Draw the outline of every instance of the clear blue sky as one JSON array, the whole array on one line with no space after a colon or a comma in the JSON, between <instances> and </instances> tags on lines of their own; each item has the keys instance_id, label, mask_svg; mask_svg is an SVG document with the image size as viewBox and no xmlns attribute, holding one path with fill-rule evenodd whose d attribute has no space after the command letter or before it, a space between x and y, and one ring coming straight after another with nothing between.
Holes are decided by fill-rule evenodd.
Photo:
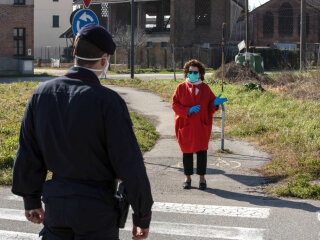
<instances>
[{"instance_id":1,"label":"clear blue sky","mask_svg":"<svg viewBox=\"0 0 320 240\"><path fill-rule=\"evenodd\" d=\"M270 0L249 0L250 9L253 9L260 6L260 5L265 3L269 1Z\"/></svg>"}]
</instances>

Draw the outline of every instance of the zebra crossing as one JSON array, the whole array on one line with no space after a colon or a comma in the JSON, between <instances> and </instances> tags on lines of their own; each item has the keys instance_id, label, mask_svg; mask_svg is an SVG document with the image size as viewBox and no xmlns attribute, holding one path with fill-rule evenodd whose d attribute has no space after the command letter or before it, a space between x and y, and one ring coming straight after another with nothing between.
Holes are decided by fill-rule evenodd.
<instances>
[{"instance_id":1,"label":"zebra crossing","mask_svg":"<svg viewBox=\"0 0 320 240\"><path fill-rule=\"evenodd\" d=\"M150 227L151 231L149 239L156 239L151 235L156 234L167 239L177 239L180 237L194 239L231 239L254 240L263 240L267 229L259 228L241 227L223 226L199 223L191 223L183 220L193 216L203 215L210 218L215 217L251 218L254 219L267 219L270 215L270 208L264 208L241 207L229 206L222 206L189 204L177 203L155 202L153 208L153 220ZM32 223L29 223L24 216L24 211L22 208L22 198L12 195L8 196L2 196L3 199L9 202L21 202L21 208L17 209L6 207L0 207L0 221L25 222L25 224L32 225ZM15 231L10 231L6 229L1 229L0 225L0 240L11 240L15 239L24 240L32 240L39 239L37 231L33 232L23 232L18 229ZM130 239L132 221L129 213L129 218L125 228L120 233L121 239ZM164 215L170 215L169 219L163 219L157 214ZM179 215L179 221L176 221L176 215Z\"/></svg>"},{"instance_id":2,"label":"zebra crossing","mask_svg":"<svg viewBox=\"0 0 320 240\"><path fill-rule=\"evenodd\" d=\"M155 202L153 208L153 220L150 227L150 234L149 239L174 239L172 240L181 239L187 240L196 239L216 239L259 240L267 240L270 230L265 223L270 217L273 209L266 207L248 207L226 206L207 205L161 202ZM5 207L0 205L0 240L33 240L40 239L38 236L38 230L42 227L28 222L24 216L24 211L22 208L22 198L13 195L5 196L1 195L2 201L6 201ZM132 221L129 213L129 217L125 229L121 230L120 235L120 239L131 239L131 233ZM232 226L223 223L219 224L218 218L234 218L234 222L240 223ZM2 229L1 222L8 221L13 227L9 229ZM242 222L242 219L250 219L254 222L262 222L258 225L246 224L247 221ZM194 220L198 215L207 219L203 221L188 221L193 217ZM315 218L320 223L320 212L317 212ZM17 223L21 223L25 224L25 228L19 228ZM12 207L20 205L19 209ZM10 202L15 202L15 204L10 205ZM215 219L215 221L210 220Z\"/></svg>"}]
</instances>

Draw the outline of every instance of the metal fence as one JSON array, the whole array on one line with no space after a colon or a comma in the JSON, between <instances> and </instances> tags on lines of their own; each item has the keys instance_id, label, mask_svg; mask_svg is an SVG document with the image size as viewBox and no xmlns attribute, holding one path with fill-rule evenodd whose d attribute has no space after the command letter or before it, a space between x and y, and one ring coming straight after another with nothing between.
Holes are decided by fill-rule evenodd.
<instances>
[{"instance_id":1,"label":"metal fence","mask_svg":"<svg viewBox=\"0 0 320 240\"><path fill-rule=\"evenodd\" d=\"M37 61L41 58L41 62L45 63L49 63L53 60L50 59L58 59L62 62L71 62L73 61L72 52L73 48L72 47L66 48L68 47L55 47L46 46L42 47L36 48L34 50L34 56Z\"/></svg>"}]
</instances>

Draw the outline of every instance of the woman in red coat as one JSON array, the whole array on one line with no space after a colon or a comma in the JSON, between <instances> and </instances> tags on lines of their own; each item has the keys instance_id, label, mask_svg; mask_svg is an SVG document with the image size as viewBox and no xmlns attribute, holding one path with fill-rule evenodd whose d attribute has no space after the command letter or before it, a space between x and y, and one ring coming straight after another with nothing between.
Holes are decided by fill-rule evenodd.
<instances>
[{"instance_id":1,"label":"woman in red coat","mask_svg":"<svg viewBox=\"0 0 320 240\"><path fill-rule=\"evenodd\" d=\"M218 110L220 104L228 100L225 98L216 97L207 84L203 83L205 72L205 68L203 64L197 60L191 60L184 65L184 73L186 80L178 86L173 96L172 107L175 113L175 132L180 148L183 153L183 157L184 173L186 177L183 187L185 189L191 189L191 175L193 175L193 153L197 153L197 174L200 175L199 189L205 190L207 186L205 177L207 165L207 153L212 127L213 116L214 112Z\"/></svg>"}]
</instances>

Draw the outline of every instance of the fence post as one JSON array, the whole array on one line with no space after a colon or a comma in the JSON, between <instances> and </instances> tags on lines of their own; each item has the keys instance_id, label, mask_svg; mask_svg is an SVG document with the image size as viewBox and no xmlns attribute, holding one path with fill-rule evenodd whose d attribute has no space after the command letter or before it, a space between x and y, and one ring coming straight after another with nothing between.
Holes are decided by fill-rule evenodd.
<instances>
[{"instance_id":1,"label":"fence post","mask_svg":"<svg viewBox=\"0 0 320 240\"><path fill-rule=\"evenodd\" d=\"M115 70L115 74L117 70L116 71L117 60L116 56L117 58L117 52L115 49L114 60L115 68L114 72Z\"/></svg>"},{"instance_id":2,"label":"fence post","mask_svg":"<svg viewBox=\"0 0 320 240\"><path fill-rule=\"evenodd\" d=\"M176 66L175 61L175 56L174 51L175 53L174 44L171 44L171 49L172 57L172 61L174 73L174 81L176 81L176 67L175 64Z\"/></svg>"}]
</instances>

